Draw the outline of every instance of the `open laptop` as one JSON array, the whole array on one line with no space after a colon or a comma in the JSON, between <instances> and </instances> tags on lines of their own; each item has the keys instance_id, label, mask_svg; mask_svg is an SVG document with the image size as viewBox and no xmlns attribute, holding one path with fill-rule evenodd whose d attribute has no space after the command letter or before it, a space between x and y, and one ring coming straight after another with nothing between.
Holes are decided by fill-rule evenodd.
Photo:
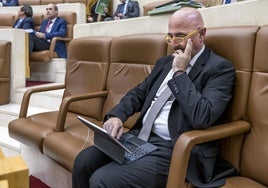
<instances>
[{"instance_id":1,"label":"open laptop","mask_svg":"<svg viewBox=\"0 0 268 188\"><path fill-rule=\"evenodd\" d=\"M94 133L94 143L96 147L117 162L121 164L124 163L128 163L136 160L140 158L157 149L157 146L154 145L148 142L144 141L133 135L129 133L124 133L120 139L118 140L110 135L106 130L100 127L80 116L77 116L78 119L91 129Z\"/></svg>"}]
</instances>

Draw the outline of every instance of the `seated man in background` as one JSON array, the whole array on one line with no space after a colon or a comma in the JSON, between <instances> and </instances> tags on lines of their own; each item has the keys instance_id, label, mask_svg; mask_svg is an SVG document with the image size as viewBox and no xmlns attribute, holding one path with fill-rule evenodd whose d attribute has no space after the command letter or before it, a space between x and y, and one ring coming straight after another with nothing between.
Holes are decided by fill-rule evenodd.
<instances>
[{"instance_id":1,"label":"seated man in background","mask_svg":"<svg viewBox=\"0 0 268 188\"><path fill-rule=\"evenodd\" d=\"M106 15L100 15L95 12L96 6L98 2L98 0L89 0L89 1L86 7L86 22L89 23L97 22L98 21L102 21L104 17L105 18L110 16L110 12L112 9L112 2L114 1L110 0L109 1L108 7L104 8L104 13L105 11Z\"/></svg>"},{"instance_id":2,"label":"seated man in background","mask_svg":"<svg viewBox=\"0 0 268 188\"><path fill-rule=\"evenodd\" d=\"M1 7L4 6L2 7L7 6L19 6L19 4L18 0L0 0L0 7Z\"/></svg>"},{"instance_id":3,"label":"seated man in background","mask_svg":"<svg viewBox=\"0 0 268 188\"><path fill-rule=\"evenodd\" d=\"M23 29L27 31L32 32L34 29L34 22L32 17L33 15L33 11L31 6L29 5L23 5L18 11L18 18L15 22L13 26L13 28Z\"/></svg>"},{"instance_id":4,"label":"seated man in background","mask_svg":"<svg viewBox=\"0 0 268 188\"><path fill-rule=\"evenodd\" d=\"M65 19L58 17L58 8L56 5L52 4L48 4L46 10L46 15L48 19L43 20L39 31L40 32L34 31L29 35L29 53L31 54L32 51L36 51L49 50L51 41L55 37L66 37L67 31L67 22ZM67 58L66 42L62 41L57 41L55 48L55 51L60 58Z\"/></svg>"},{"instance_id":5,"label":"seated man in background","mask_svg":"<svg viewBox=\"0 0 268 188\"><path fill-rule=\"evenodd\" d=\"M126 19L130 18L139 17L140 15L140 10L139 5L137 1L127 0L120 0L121 2L122 3L118 5L116 10L112 17L108 17L103 20L105 21L118 20L122 19Z\"/></svg>"}]
</instances>

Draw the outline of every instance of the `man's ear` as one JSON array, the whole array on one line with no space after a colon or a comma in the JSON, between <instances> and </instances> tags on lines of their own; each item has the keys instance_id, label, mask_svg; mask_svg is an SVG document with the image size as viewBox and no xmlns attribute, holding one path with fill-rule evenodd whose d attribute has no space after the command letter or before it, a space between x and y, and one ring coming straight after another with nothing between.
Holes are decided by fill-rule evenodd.
<instances>
[{"instance_id":1,"label":"man's ear","mask_svg":"<svg viewBox=\"0 0 268 188\"><path fill-rule=\"evenodd\" d=\"M199 30L200 35L200 39L204 40L204 39L206 35L206 28L201 28L203 29Z\"/></svg>"}]
</instances>

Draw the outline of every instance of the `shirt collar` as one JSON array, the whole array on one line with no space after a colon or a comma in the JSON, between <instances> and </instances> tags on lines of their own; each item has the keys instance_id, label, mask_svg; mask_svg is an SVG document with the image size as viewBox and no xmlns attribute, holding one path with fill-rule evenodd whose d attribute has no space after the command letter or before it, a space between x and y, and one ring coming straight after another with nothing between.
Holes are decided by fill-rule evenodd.
<instances>
[{"instance_id":1,"label":"shirt collar","mask_svg":"<svg viewBox=\"0 0 268 188\"><path fill-rule=\"evenodd\" d=\"M189 63L190 67L193 67L196 62L196 61L202 53L204 51L205 47L205 45L203 45L202 49L196 54L194 56L190 61Z\"/></svg>"}]
</instances>

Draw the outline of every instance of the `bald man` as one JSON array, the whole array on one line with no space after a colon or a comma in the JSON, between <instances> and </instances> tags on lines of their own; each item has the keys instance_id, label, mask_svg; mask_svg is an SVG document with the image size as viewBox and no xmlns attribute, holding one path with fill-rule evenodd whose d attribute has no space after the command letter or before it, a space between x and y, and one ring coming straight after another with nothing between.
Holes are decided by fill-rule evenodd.
<instances>
[{"instance_id":1,"label":"bald man","mask_svg":"<svg viewBox=\"0 0 268 188\"><path fill-rule=\"evenodd\" d=\"M165 88L169 88L172 94L164 105L154 121L151 134L148 141L158 147L157 150L133 162L125 164L119 164L108 157L94 146L85 149L79 153L75 160L73 168L73 188L96 188L94 187L123 188L137 187L144 188L162 188L166 186L169 169L173 148L178 138L182 133L196 129L204 129L214 125L223 113L231 97L232 87L234 83L235 73L233 66L230 62L214 53L204 45L204 41L206 34L206 29L201 15L196 9L190 8L182 8L174 13L169 19L168 28L168 32L165 37L165 41L173 48L173 53L158 60L150 75L141 83L128 92L114 108L105 116L105 120L103 126L110 134L118 139L123 133L123 123L132 115L136 112L140 112L140 115L133 127L130 133L138 136L143 124L147 117L152 105L161 94ZM210 160L204 160L204 168L198 168L194 165L196 161L202 162L199 154L193 154L190 159L191 167L187 174L187 179L197 186L201 183L208 187L215 187L224 184L224 181L214 182L212 173L218 153L217 145L213 143L209 143L196 150L201 153L202 158L207 152L210 156Z\"/></svg>"}]
</instances>

